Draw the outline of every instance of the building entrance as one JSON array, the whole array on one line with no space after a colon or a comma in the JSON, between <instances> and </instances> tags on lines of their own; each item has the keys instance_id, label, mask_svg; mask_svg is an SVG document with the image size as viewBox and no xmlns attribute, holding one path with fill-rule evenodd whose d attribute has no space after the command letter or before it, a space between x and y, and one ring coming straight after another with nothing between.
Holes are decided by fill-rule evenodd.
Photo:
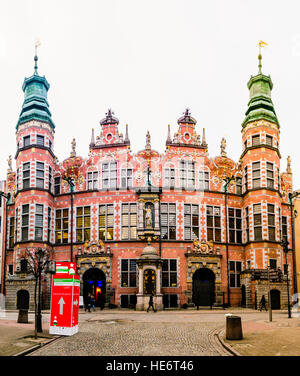
<instances>
[{"instance_id":1,"label":"building entrance","mask_svg":"<svg viewBox=\"0 0 300 376\"><path fill-rule=\"evenodd\" d=\"M192 300L198 310L198 306L212 306L215 301L215 275L210 269L206 268L197 269L193 275L193 287Z\"/></svg>"},{"instance_id":2,"label":"building entrance","mask_svg":"<svg viewBox=\"0 0 300 376\"><path fill-rule=\"evenodd\" d=\"M144 272L144 293L147 294L151 294L151 293L155 295L156 289L156 278L155 271L152 269L146 269Z\"/></svg>"},{"instance_id":3,"label":"building entrance","mask_svg":"<svg viewBox=\"0 0 300 376\"><path fill-rule=\"evenodd\" d=\"M280 308L280 291L276 289L272 289L270 292L271 304L271 308L274 310L279 310Z\"/></svg>"},{"instance_id":4,"label":"building entrance","mask_svg":"<svg viewBox=\"0 0 300 376\"><path fill-rule=\"evenodd\" d=\"M93 295L95 299L95 306L99 307L102 309L104 308L106 292L106 279L105 275L103 271L97 268L89 268L83 275L83 295L84 303L86 304L89 293Z\"/></svg>"}]
</instances>

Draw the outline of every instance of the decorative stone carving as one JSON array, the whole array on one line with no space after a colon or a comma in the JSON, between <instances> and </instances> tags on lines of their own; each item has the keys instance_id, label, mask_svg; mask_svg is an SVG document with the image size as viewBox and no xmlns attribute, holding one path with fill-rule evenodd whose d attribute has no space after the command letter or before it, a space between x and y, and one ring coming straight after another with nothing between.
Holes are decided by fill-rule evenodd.
<instances>
[{"instance_id":1,"label":"decorative stone carving","mask_svg":"<svg viewBox=\"0 0 300 376\"><path fill-rule=\"evenodd\" d=\"M99 243L89 241L91 242L87 243L87 241L84 245L83 253L89 255L97 254L101 254L105 253L105 251L104 244L102 240L100 240Z\"/></svg>"},{"instance_id":2,"label":"decorative stone carving","mask_svg":"<svg viewBox=\"0 0 300 376\"><path fill-rule=\"evenodd\" d=\"M194 253L207 254L213 254L213 242L211 241L207 242L204 240L198 241L200 240L196 239L193 242L193 251Z\"/></svg>"}]
</instances>

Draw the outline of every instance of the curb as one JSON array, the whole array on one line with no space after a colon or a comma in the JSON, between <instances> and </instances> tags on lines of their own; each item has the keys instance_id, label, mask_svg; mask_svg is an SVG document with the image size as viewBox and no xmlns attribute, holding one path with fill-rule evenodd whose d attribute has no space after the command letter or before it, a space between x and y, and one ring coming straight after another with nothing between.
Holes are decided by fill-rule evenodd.
<instances>
[{"instance_id":1,"label":"curb","mask_svg":"<svg viewBox=\"0 0 300 376\"><path fill-rule=\"evenodd\" d=\"M33 352L41 348L42 347L46 346L59 339L63 337L61 336L59 336L52 339L45 343L41 343L23 351L13 355L11 356L24 356Z\"/></svg>"},{"instance_id":2,"label":"curb","mask_svg":"<svg viewBox=\"0 0 300 376\"><path fill-rule=\"evenodd\" d=\"M218 332L215 333L215 335L219 341L219 342L223 348L224 348L234 356L243 356L235 350L229 345L224 342L223 339L222 339L225 333L224 329L223 329Z\"/></svg>"}]
</instances>

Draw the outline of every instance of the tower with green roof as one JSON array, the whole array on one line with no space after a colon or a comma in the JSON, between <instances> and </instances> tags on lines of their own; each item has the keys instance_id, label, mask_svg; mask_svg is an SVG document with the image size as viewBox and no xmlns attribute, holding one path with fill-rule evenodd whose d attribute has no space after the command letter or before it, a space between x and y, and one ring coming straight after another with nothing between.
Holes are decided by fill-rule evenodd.
<instances>
[{"instance_id":1,"label":"tower with green roof","mask_svg":"<svg viewBox=\"0 0 300 376\"><path fill-rule=\"evenodd\" d=\"M243 190L242 188L244 211L244 229L245 256L247 268L255 268L255 265L262 264L266 269L271 259L279 259L281 252L280 242L281 238L280 226L281 214L280 172L279 130L280 126L271 97L273 85L271 77L262 73L262 57L259 52L258 74L251 77L247 84L249 91L250 97L244 119L242 123L242 133L243 151L240 158L243 174Z\"/></svg>"},{"instance_id":2,"label":"tower with green roof","mask_svg":"<svg viewBox=\"0 0 300 376\"><path fill-rule=\"evenodd\" d=\"M16 127L17 151L15 156L16 162L16 180L17 178L15 204L17 214L21 223L21 230L17 234L16 241L29 241L44 244L48 242L50 245L49 231L45 231L37 227L36 222L53 216L53 202L54 184L53 184L55 165L55 156L53 151L55 126L49 108L47 96L50 85L44 76L39 75L37 64L38 58L36 53L33 61L35 62L33 75L25 79L22 88L24 95L24 100ZM28 220L26 216L28 212Z\"/></svg>"}]
</instances>

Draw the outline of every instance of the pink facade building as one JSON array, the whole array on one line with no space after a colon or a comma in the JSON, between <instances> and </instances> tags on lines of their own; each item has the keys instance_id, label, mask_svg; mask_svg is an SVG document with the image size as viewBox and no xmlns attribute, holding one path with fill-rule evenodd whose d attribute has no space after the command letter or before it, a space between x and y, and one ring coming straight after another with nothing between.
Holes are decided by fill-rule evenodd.
<instances>
[{"instance_id":1,"label":"pink facade building","mask_svg":"<svg viewBox=\"0 0 300 376\"><path fill-rule=\"evenodd\" d=\"M125 135L121 133L118 119L110 109L100 123L100 128L92 129L88 156L77 156L75 139L66 142L66 148L70 147L70 155L60 162L55 155L55 127L47 100L49 85L46 79L38 74L36 63L34 74L23 82L25 99L16 127L16 168L8 170L7 183L11 198L7 203L6 258L5 289L8 308L15 308L21 298L20 290L25 290L29 306L33 304L33 279L28 270L24 250L40 248L48 248L53 261L75 261L81 280L81 294L85 300L89 292L95 295L97 305L103 308L118 306L143 310L148 304L149 294L153 293L157 308L229 305L255 307L264 293L267 298L267 266L271 269L271 297L274 308L281 308L287 305L286 277L288 272L291 293L295 292L293 255L289 251L287 267L281 244L282 239L288 239L291 245L291 222L288 195L292 190L292 176L289 159L285 172L280 168L279 124L271 98L272 82L269 76L262 75L260 63L258 74L249 80L250 99L242 126L237 125L236 132L242 130L240 159L236 162L230 158L225 139L220 140L220 156L210 157L204 129L197 131L197 123L188 108L178 120L176 133L171 135L170 126L165 128L166 139L163 151L152 150L149 131L146 135L145 148L137 152L131 151L130 130L125 125ZM43 302L45 309L49 304L51 275L45 274L43 278Z\"/></svg>"}]
</instances>

